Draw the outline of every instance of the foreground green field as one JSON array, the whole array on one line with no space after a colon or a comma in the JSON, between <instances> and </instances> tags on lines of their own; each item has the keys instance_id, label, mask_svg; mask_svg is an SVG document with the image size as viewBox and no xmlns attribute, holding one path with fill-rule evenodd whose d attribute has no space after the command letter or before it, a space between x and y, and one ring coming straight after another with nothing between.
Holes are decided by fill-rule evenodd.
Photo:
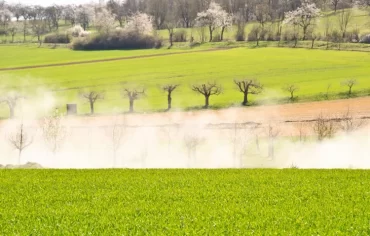
<instances>
[{"instance_id":1,"label":"foreground green field","mask_svg":"<svg viewBox=\"0 0 370 236\"><path fill-rule=\"evenodd\" d=\"M349 170L292 170L28 170L14 170L0 171L0 231L0 235L177 235L182 234L199 235L370 235L370 193L368 189L370 182L370 172Z\"/></svg>"},{"instance_id":2,"label":"foreground green field","mask_svg":"<svg viewBox=\"0 0 370 236\"><path fill-rule=\"evenodd\" d=\"M45 91L51 91L58 101L58 105L64 108L65 104L74 102L78 104L80 113L88 113L88 105L77 96L81 89L105 90L106 94L104 101L98 101L96 105L96 112L105 113L113 111L127 111L128 102L122 96L122 88L135 87L146 88L147 96L135 103L136 111L149 111L166 109L166 94L160 90L160 85L171 83L182 85L173 95L173 107L177 109L185 109L203 106L204 98L190 90L190 84L212 81L216 81L223 86L223 95L211 97L211 104L215 107L224 107L241 104L242 95L233 83L233 79L252 78L260 80L265 88L265 92L257 96L251 96L251 102L262 102L268 99L272 102L278 102L288 98L289 94L281 89L285 84L295 84L301 88L296 94L300 100L311 100L320 99L320 94L325 93L329 84L331 84L330 93L331 98L340 97L344 99L347 88L341 85L341 81L354 78L359 82L354 87L354 96L369 95L370 54L363 52L354 52L277 48L260 48L256 49L242 48L209 52L197 52L179 55L171 55L149 58L142 58L120 61L32 69L0 72L2 91L17 90L31 98L37 95L44 96ZM7 116L7 111L4 104L0 111L1 116Z\"/></svg>"}]
</instances>

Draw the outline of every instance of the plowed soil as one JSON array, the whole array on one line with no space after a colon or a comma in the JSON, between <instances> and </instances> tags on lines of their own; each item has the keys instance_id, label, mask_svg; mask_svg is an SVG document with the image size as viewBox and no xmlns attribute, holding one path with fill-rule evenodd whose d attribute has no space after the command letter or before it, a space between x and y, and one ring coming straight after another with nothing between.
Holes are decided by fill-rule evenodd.
<instances>
[{"instance_id":1,"label":"plowed soil","mask_svg":"<svg viewBox=\"0 0 370 236\"><path fill-rule=\"evenodd\" d=\"M136 126L157 126L176 123L177 124L210 124L241 123L253 122L256 123L284 123L304 121L311 121L317 118L322 113L325 117L339 118L349 110L353 117L365 119L370 118L370 97L363 97L350 99L314 102L273 105L250 107L233 108L218 110L208 110L159 113L137 114L130 114L125 116L126 124ZM123 120L123 116L97 116L78 118L71 117L70 121L76 125L85 125L100 126L111 125L114 120Z\"/></svg>"}]
</instances>

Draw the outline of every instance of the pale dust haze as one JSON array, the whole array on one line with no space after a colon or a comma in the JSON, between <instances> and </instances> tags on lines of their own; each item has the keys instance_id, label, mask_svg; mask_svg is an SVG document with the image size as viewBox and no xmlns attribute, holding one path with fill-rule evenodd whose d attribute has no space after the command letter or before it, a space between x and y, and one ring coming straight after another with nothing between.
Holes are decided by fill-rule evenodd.
<instances>
[{"instance_id":1,"label":"pale dust haze","mask_svg":"<svg viewBox=\"0 0 370 236\"><path fill-rule=\"evenodd\" d=\"M146 114L134 114L88 117L90 116L69 117L63 116L54 142L47 141L44 130L45 128L42 117L55 109L55 100L51 94L45 94L41 89L38 98L25 99L17 106L16 119L0 121L0 149L2 153L0 163L4 165L32 162L36 162L47 168L292 168L370 168L370 134L367 124L363 125L357 130L347 133L338 130L334 138L318 142L314 135L311 124L304 124L304 138L299 141L298 123L286 123L287 118L298 119L289 115L289 107L294 105L280 105L245 108L235 108L218 111L175 112ZM23 123L24 133L32 143L23 150L19 160L19 152L9 141L9 137L16 134L20 123ZM311 117L315 117L320 110L312 108ZM298 110L303 104L297 104ZM55 134L55 129L48 132ZM308 117L309 110L304 116Z\"/></svg>"}]
</instances>

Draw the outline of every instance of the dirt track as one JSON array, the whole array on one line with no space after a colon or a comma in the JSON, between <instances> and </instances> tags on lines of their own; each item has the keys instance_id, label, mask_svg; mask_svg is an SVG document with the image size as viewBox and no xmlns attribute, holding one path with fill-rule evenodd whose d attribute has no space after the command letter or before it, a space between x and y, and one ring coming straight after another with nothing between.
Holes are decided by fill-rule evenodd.
<instances>
[{"instance_id":1,"label":"dirt track","mask_svg":"<svg viewBox=\"0 0 370 236\"><path fill-rule=\"evenodd\" d=\"M4 68L0 68L0 71L9 71L20 70L29 69L44 68L49 67L66 66L70 65L87 64L105 62L136 59L139 58L149 58L163 56L171 55L186 54L204 52L209 52L223 50L228 50L232 48L212 48L214 49L210 49L195 51L188 51L180 52L166 53L147 55L143 55L123 57L113 58L101 59L93 60L79 61L62 63L48 64L38 65L28 66L18 67Z\"/></svg>"},{"instance_id":2,"label":"dirt track","mask_svg":"<svg viewBox=\"0 0 370 236\"><path fill-rule=\"evenodd\" d=\"M241 108L234 108L218 110L197 111L179 112L160 113L138 114L131 114L126 116L126 121L128 125L149 126L163 125L171 123L184 124L211 124L255 122L258 123L300 121L310 120L314 119L321 113L332 116L340 116L350 109L353 116L360 118L370 118L370 97L363 97L350 99L315 102L299 103L293 104L275 105ZM97 126L111 125L113 120L117 118L113 116L93 116L95 117L71 118L70 121L76 125L88 125Z\"/></svg>"}]
</instances>

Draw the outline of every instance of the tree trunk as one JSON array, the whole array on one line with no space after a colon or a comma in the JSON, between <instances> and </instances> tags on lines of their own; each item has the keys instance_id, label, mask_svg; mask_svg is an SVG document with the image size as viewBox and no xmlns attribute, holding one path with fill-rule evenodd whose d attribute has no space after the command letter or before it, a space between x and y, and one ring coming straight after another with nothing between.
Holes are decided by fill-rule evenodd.
<instances>
[{"instance_id":1,"label":"tree trunk","mask_svg":"<svg viewBox=\"0 0 370 236\"><path fill-rule=\"evenodd\" d=\"M212 26L209 26L209 30L210 36L209 42L212 42L213 36L213 31L211 27Z\"/></svg>"},{"instance_id":2,"label":"tree trunk","mask_svg":"<svg viewBox=\"0 0 370 236\"><path fill-rule=\"evenodd\" d=\"M205 104L204 108L208 108L209 106L209 97L211 97L206 95L205 98Z\"/></svg>"},{"instance_id":3,"label":"tree trunk","mask_svg":"<svg viewBox=\"0 0 370 236\"><path fill-rule=\"evenodd\" d=\"M94 102L90 101L90 107L91 115L95 114L94 113Z\"/></svg>"},{"instance_id":4,"label":"tree trunk","mask_svg":"<svg viewBox=\"0 0 370 236\"><path fill-rule=\"evenodd\" d=\"M245 92L244 93L244 99L242 105L245 106L248 104L248 91L247 91Z\"/></svg>"},{"instance_id":5,"label":"tree trunk","mask_svg":"<svg viewBox=\"0 0 370 236\"><path fill-rule=\"evenodd\" d=\"M269 148L268 153L269 158L274 158L274 146L273 139L270 138L269 144Z\"/></svg>"},{"instance_id":6,"label":"tree trunk","mask_svg":"<svg viewBox=\"0 0 370 236\"><path fill-rule=\"evenodd\" d=\"M170 49L173 45L173 33L169 33Z\"/></svg>"},{"instance_id":7,"label":"tree trunk","mask_svg":"<svg viewBox=\"0 0 370 236\"><path fill-rule=\"evenodd\" d=\"M18 165L21 165L21 157L22 149L19 149L18 160Z\"/></svg>"},{"instance_id":8,"label":"tree trunk","mask_svg":"<svg viewBox=\"0 0 370 236\"><path fill-rule=\"evenodd\" d=\"M314 48L314 44L315 40L313 38L311 48L312 50Z\"/></svg>"},{"instance_id":9,"label":"tree trunk","mask_svg":"<svg viewBox=\"0 0 370 236\"><path fill-rule=\"evenodd\" d=\"M225 28L225 26L222 26L221 30L220 39L222 41L223 41L223 37Z\"/></svg>"},{"instance_id":10,"label":"tree trunk","mask_svg":"<svg viewBox=\"0 0 370 236\"><path fill-rule=\"evenodd\" d=\"M134 100L132 99L130 99L129 102L130 107L129 110L131 113L134 112Z\"/></svg>"},{"instance_id":11,"label":"tree trunk","mask_svg":"<svg viewBox=\"0 0 370 236\"><path fill-rule=\"evenodd\" d=\"M14 107L10 106L9 105L10 117L10 118L14 118Z\"/></svg>"},{"instance_id":12,"label":"tree trunk","mask_svg":"<svg viewBox=\"0 0 370 236\"><path fill-rule=\"evenodd\" d=\"M14 36L16 35L12 34L12 43L14 43Z\"/></svg>"},{"instance_id":13,"label":"tree trunk","mask_svg":"<svg viewBox=\"0 0 370 236\"><path fill-rule=\"evenodd\" d=\"M172 100L171 93L169 93L168 96L168 109L166 110L170 110L172 107Z\"/></svg>"},{"instance_id":14,"label":"tree trunk","mask_svg":"<svg viewBox=\"0 0 370 236\"><path fill-rule=\"evenodd\" d=\"M306 39L307 28L305 25L303 28L303 36L302 40L305 41Z\"/></svg>"},{"instance_id":15,"label":"tree trunk","mask_svg":"<svg viewBox=\"0 0 370 236\"><path fill-rule=\"evenodd\" d=\"M256 41L257 44L255 45L259 46L259 37L257 37L257 43Z\"/></svg>"}]
</instances>

